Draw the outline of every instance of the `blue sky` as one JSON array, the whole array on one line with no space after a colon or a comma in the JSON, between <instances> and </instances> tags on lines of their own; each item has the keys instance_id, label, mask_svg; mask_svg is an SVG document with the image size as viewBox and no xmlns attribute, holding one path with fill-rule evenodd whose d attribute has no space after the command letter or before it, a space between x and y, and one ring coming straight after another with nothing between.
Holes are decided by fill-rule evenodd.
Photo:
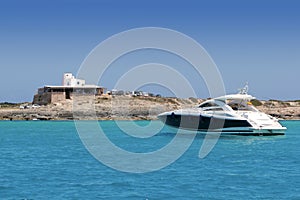
<instances>
[{"instance_id":1,"label":"blue sky","mask_svg":"<svg viewBox=\"0 0 300 200\"><path fill-rule=\"evenodd\" d=\"M0 2L0 95L0 102L7 101L14 102L31 101L36 89L46 84L60 84L63 72L72 72L76 74L83 60L96 45L112 35L129 29L141 27L163 27L179 31L193 38L204 47L213 59L218 67L224 80L226 91L230 93L235 92L247 81L250 87L250 93L261 99L300 99L299 79L300 71L300 3L296 1L179 1L139 1L135 0L123 1L90 1L69 0L53 1L29 1L4 0ZM100 84L112 89L112 82L108 79ZM206 98L208 94L199 92L198 96ZM198 90L206 90L205 85Z\"/></svg>"}]
</instances>

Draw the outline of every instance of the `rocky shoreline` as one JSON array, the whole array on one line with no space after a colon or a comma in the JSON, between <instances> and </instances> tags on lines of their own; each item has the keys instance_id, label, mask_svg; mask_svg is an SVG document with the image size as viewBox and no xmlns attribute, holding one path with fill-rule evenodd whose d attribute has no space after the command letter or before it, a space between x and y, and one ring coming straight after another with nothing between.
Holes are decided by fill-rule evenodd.
<instances>
[{"instance_id":1,"label":"rocky shoreline","mask_svg":"<svg viewBox=\"0 0 300 200\"><path fill-rule=\"evenodd\" d=\"M105 96L107 95L94 98L76 98L76 100L69 100L62 102L39 107L33 107L26 109L20 107L21 104L13 104L0 107L0 120L156 120L159 113L177 109L194 107L205 100L203 99L190 98L186 99L157 97L143 97L121 96ZM256 101L252 103L260 110L264 112L280 119L291 120L300 120L300 101L276 101L278 100L260 101Z\"/></svg>"}]
</instances>

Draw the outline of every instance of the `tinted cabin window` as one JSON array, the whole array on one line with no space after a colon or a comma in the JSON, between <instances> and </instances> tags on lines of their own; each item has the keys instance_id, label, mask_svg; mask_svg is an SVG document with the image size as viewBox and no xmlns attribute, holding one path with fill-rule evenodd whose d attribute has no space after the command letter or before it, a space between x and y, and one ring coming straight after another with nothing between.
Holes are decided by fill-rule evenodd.
<instances>
[{"instance_id":1,"label":"tinted cabin window","mask_svg":"<svg viewBox=\"0 0 300 200\"><path fill-rule=\"evenodd\" d=\"M222 107L219 105L213 102L210 102L206 103L202 105L199 106L199 108L203 108L203 110L208 111L223 111Z\"/></svg>"},{"instance_id":2,"label":"tinted cabin window","mask_svg":"<svg viewBox=\"0 0 300 200\"><path fill-rule=\"evenodd\" d=\"M199 106L200 108L211 107L218 106L216 107L220 106L212 102L209 102L204 104Z\"/></svg>"}]
</instances>

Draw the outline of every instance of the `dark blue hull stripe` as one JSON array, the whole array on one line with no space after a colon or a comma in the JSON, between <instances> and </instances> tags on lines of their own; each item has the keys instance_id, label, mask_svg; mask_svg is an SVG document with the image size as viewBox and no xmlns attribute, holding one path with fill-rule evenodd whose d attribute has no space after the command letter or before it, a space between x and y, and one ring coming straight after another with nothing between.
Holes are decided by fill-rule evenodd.
<instances>
[{"instance_id":1,"label":"dark blue hull stripe","mask_svg":"<svg viewBox=\"0 0 300 200\"><path fill-rule=\"evenodd\" d=\"M237 120L227 119L223 120L223 119L214 118L203 116L184 116L173 114L172 115L168 115L166 119L166 124L173 127L187 129L198 130L202 130L215 129L231 128L238 127L252 127L247 120Z\"/></svg>"}]
</instances>

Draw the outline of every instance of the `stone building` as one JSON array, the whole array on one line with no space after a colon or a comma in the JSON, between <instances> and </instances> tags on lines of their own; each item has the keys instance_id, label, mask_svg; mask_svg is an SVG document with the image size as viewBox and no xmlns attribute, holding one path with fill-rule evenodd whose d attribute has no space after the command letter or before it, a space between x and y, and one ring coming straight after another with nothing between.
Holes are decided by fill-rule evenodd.
<instances>
[{"instance_id":1,"label":"stone building","mask_svg":"<svg viewBox=\"0 0 300 200\"><path fill-rule=\"evenodd\" d=\"M37 94L34 95L33 104L44 105L52 103L61 102L65 101L68 99L72 100L74 95L89 96L99 96L103 94L105 89L105 88L100 86L94 85L87 85L85 84L85 80L80 79L76 79L71 73L65 73L63 77L63 84L60 86L53 86L47 85L41 88L39 88Z\"/></svg>"}]
</instances>

